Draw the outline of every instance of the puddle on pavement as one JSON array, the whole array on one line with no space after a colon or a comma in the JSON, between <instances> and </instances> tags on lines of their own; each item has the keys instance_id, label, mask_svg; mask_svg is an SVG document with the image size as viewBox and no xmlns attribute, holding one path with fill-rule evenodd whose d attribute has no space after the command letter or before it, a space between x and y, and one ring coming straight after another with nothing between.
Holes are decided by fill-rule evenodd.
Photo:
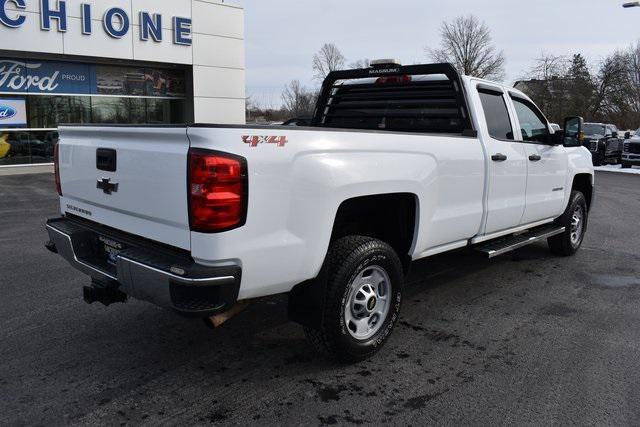
<instances>
[{"instance_id":1,"label":"puddle on pavement","mask_svg":"<svg viewBox=\"0 0 640 427\"><path fill-rule=\"evenodd\" d=\"M611 288L626 288L631 287L640 286L640 278L635 276L627 276L605 275L592 275L591 278L592 284L599 286Z\"/></svg>"}]
</instances>

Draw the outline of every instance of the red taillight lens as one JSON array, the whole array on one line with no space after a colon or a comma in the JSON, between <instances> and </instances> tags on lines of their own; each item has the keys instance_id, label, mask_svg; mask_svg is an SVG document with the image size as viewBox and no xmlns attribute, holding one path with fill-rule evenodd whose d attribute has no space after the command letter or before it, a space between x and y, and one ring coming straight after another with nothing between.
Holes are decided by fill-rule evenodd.
<instances>
[{"instance_id":1,"label":"red taillight lens","mask_svg":"<svg viewBox=\"0 0 640 427\"><path fill-rule=\"evenodd\" d=\"M248 189L247 168L245 159L241 157L219 152L197 149L190 149L189 154L189 172L190 222L192 231L207 233L225 231L244 225L246 218Z\"/></svg>"},{"instance_id":2,"label":"red taillight lens","mask_svg":"<svg viewBox=\"0 0 640 427\"><path fill-rule=\"evenodd\" d=\"M55 182L57 193L61 196L62 196L61 185L60 177L59 164L59 142L54 144L54 170Z\"/></svg>"},{"instance_id":3,"label":"red taillight lens","mask_svg":"<svg viewBox=\"0 0 640 427\"><path fill-rule=\"evenodd\" d=\"M412 81L412 77L409 75L396 75L394 76L383 76L376 79L376 84L394 84L409 83Z\"/></svg>"}]
</instances>

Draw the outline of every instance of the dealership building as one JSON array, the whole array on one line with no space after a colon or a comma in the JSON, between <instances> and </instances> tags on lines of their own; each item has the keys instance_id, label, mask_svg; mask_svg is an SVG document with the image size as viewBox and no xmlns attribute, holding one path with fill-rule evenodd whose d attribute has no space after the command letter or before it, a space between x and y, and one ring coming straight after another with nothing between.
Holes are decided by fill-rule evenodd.
<instances>
[{"instance_id":1,"label":"dealership building","mask_svg":"<svg viewBox=\"0 0 640 427\"><path fill-rule=\"evenodd\" d=\"M49 163L58 137L57 126L64 123L129 124L244 123L245 107L244 15L241 7L221 0L0 0L0 167L27 164Z\"/></svg>"}]
</instances>

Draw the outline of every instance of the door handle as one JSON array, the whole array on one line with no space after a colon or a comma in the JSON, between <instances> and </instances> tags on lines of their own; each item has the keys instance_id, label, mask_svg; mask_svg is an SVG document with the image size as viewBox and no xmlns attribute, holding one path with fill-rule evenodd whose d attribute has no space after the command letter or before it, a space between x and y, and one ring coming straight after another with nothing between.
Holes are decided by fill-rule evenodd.
<instances>
[{"instance_id":1,"label":"door handle","mask_svg":"<svg viewBox=\"0 0 640 427\"><path fill-rule=\"evenodd\" d=\"M540 155L530 155L529 158L530 161L536 162L541 160L542 159Z\"/></svg>"},{"instance_id":2,"label":"door handle","mask_svg":"<svg viewBox=\"0 0 640 427\"><path fill-rule=\"evenodd\" d=\"M494 161L498 162L502 162L507 160L507 156L503 154L499 153L492 155L491 158Z\"/></svg>"}]
</instances>

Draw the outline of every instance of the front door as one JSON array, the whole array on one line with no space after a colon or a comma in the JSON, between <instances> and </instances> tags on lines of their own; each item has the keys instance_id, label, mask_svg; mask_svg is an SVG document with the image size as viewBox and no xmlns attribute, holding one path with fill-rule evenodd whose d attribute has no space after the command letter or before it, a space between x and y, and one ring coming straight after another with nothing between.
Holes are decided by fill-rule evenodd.
<instances>
[{"instance_id":1,"label":"front door","mask_svg":"<svg viewBox=\"0 0 640 427\"><path fill-rule=\"evenodd\" d=\"M527 162L524 144L516 141L507 106L507 100L501 90L484 89L484 84L478 92L483 108L487 130L486 146L488 159L488 179L487 212L484 234L496 233L519 225L525 208L525 201L527 173Z\"/></svg>"},{"instance_id":2,"label":"front door","mask_svg":"<svg viewBox=\"0 0 640 427\"><path fill-rule=\"evenodd\" d=\"M516 114L520 131L519 137L525 149L527 161L527 168L526 205L521 224L527 224L561 215L564 210L565 196L565 188L567 177L568 161L565 147L557 145L550 145L550 132L545 118L533 104L526 100L515 97L511 97Z\"/></svg>"}]
</instances>

